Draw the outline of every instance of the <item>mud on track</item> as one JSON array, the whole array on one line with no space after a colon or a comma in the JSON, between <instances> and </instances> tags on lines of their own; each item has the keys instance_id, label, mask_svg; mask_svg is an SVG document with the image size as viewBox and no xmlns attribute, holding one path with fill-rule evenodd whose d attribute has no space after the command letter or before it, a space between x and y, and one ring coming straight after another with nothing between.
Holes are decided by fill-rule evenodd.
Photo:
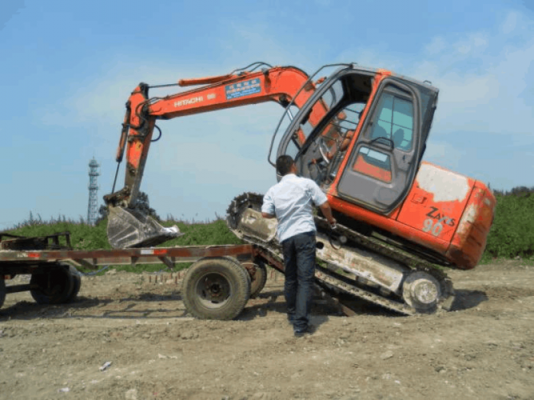
<instances>
[{"instance_id":1,"label":"mud on track","mask_svg":"<svg viewBox=\"0 0 534 400\"><path fill-rule=\"evenodd\" d=\"M0 316L0 399L360 399L534 399L534 267L509 262L505 264L481 266L472 271L450 271L458 296L452 313L428 316L403 317L361 304L358 317L340 317L333 306L321 300L314 308L314 321L318 331L312 336L295 339L285 317L281 277L270 279L260 298L250 301L238 321L196 321L186 315L180 294L180 280L176 283L165 274L161 283L148 282L149 275L118 273L84 279L78 301L68 305L46 307L35 304L28 293L8 295ZM104 372L99 369L107 360L113 363Z\"/></svg>"}]
</instances>

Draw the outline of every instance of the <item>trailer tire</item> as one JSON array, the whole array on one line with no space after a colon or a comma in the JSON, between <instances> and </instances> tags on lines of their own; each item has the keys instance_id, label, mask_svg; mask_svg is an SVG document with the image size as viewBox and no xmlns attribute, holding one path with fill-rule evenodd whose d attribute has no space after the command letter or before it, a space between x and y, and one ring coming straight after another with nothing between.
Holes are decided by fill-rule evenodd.
<instances>
[{"instance_id":1,"label":"trailer tire","mask_svg":"<svg viewBox=\"0 0 534 400\"><path fill-rule=\"evenodd\" d=\"M5 300L6 294L5 281L2 276L2 279L0 279L0 309L3 305Z\"/></svg>"},{"instance_id":2,"label":"trailer tire","mask_svg":"<svg viewBox=\"0 0 534 400\"><path fill-rule=\"evenodd\" d=\"M244 308L250 296L250 278L248 272L238 262L225 258L208 258L197 261L190 267L184 278L182 286L182 296L185 307L194 317L202 319L230 320L236 318Z\"/></svg>"},{"instance_id":3,"label":"trailer tire","mask_svg":"<svg viewBox=\"0 0 534 400\"><path fill-rule=\"evenodd\" d=\"M72 290L67 299L66 302L72 302L76 299L81 287L81 277L76 268L72 266L69 265L69 273L72 277L73 281L73 285Z\"/></svg>"},{"instance_id":4,"label":"trailer tire","mask_svg":"<svg viewBox=\"0 0 534 400\"><path fill-rule=\"evenodd\" d=\"M245 267L245 270L249 273L247 274L251 286L250 290L250 294L249 298L256 298L263 289L266 283L267 277L267 271L264 262L259 260L255 262L245 262L241 264L239 261L232 257L227 256L223 257L237 264ZM251 263L254 270L254 277L250 276L250 271L248 267Z\"/></svg>"},{"instance_id":5,"label":"trailer tire","mask_svg":"<svg viewBox=\"0 0 534 400\"><path fill-rule=\"evenodd\" d=\"M59 267L43 273L38 273L32 274L30 281L30 285L36 285L39 287L30 290L31 295L38 304L59 304L68 302L74 288L75 284L73 276L70 272L69 266L61 265Z\"/></svg>"},{"instance_id":6,"label":"trailer tire","mask_svg":"<svg viewBox=\"0 0 534 400\"><path fill-rule=\"evenodd\" d=\"M251 289L250 298L256 298L264 288L267 280L267 270L264 263L260 261L256 261L254 264L255 268L255 273L254 278L251 283Z\"/></svg>"}]
</instances>

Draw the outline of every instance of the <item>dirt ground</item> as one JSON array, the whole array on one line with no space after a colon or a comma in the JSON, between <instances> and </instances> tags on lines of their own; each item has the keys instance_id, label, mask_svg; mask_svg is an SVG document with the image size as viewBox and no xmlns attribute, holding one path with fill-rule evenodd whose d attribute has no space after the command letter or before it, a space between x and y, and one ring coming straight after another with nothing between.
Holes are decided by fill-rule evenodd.
<instances>
[{"instance_id":1,"label":"dirt ground","mask_svg":"<svg viewBox=\"0 0 534 400\"><path fill-rule=\"evenodd\" d=\"M295 339L286 320L282 290L283 278L271 272L266 287L258 299L251 300L237 321L197 321L186 314L180 294L181 277L164 273L157 276L111 271L100 277L83 277L79 299L73 304L49 307L36 305L28 292L8 295L0 315L0 399L11 399L294 399L534 399L534 268L516 261L498 265L485 265L470 271L450 271L458 295L452 312L411 317L399 316L375 307L361 306L357 317L342 317L328 301L316 300L313 321L318 330L311 336ZM112 362L106 370L100 371L105 362ZM19 276L14 284L28 278Z\"/></svg>"}]
</instances>

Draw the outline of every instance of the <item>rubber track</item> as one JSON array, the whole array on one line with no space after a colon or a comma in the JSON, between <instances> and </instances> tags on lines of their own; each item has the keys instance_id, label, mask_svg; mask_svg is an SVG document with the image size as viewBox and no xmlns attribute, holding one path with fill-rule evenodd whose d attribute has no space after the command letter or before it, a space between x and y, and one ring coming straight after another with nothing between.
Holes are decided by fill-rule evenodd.
<instances>
[{"instance_id":1,"label":"rubber track","mask_svg":"<svg viewBox=\"0 0 534 400\"><path fill-rule=\"evenodd\" d=\"M426 260L387 244L375 238L366 236L347 227L337 224L336 234L345 236L352 245L360 246L394 260L414 270L423 271L431 275L441 284L442 299L439 305L454 295L451 279L445 273ZM320 276L316 277L336 289L406 315L411 315L417 312L405 303L399 303L355 286L348 282L341 275L318 266L318 272ZM237 226L239 216L244 209L253 206L258 210L263 201L263 195L248 192L234 198L227 211L227 224L233 232ZM271 243L266 243L244 235L243 240L268 250L280 259L280 250ZM314 221L319 231L328 235L330 231L329 223L323 218L316 216Z\"/></svg>"}]
</instances>

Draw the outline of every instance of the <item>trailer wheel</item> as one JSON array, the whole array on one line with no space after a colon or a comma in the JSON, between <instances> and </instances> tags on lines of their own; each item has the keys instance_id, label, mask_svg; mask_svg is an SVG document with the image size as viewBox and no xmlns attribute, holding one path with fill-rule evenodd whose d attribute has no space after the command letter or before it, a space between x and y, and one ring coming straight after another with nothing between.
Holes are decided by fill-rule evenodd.
<instances>
[{"instance_id":1,"label":"trailer wheel","mask_svg":"<svg viewBox=\"0 0 534 400\"><path fill-rule=\"evenodd\" d=\"M230 320L238 316L245 306L250 294L250 280L248 272L238 262L223 258L207 258L194 263L189 269L183 281L182 288L182 295L185 306L192 315L200 319L207 319Z\"/></svg>"},{"instance_id":2,"label":"trailer wheel","mask_svg":"<svg viewBox=\"0 0 534 400\"><path fill-rule=\"evenodd\" d=\"M250 298L256 298L264 288L267 280L267 270L264 263L261 261L257 261L254 263L255 269L255 273L254 278L251 283L251 289Z\"/></svg>"},{"instance_id":3,"label":"trailer wheel","mask_svg":"<svg viewBox=\"0 0 534 400\"><path fill-rule=\"evenodd\" d=\"M442 296L440 285L438 281L431 275L423 271L418 271L410 274L405 280L403 284L403 297L407 304L415 309L419 313L432 313L437 310L437 306Z\"/></svg>"},{"instance_id":4,"label":"trailer wheel","mask_svg":"<svg viewBox=\"0 0 534 400\"><path fill-rule=\"evenodd\" d=\"M6 294L5 281L2 276L2 279L0 279L0 309L3 305L5 300Z\"/></svg>"},{"instance_id":5,"label":"trailer wheel","mask_svg":"<svg viewBox=\"0 0 534 400\"><path fill-rule=\"evenodd\" d=\"M267 277L267 271L264 262L260 260L256 260L255 262L245 262L241 264L234 258L228 256L223 258L225 258L239 265L245 266L245 268L249 273L247 274L251 286L250 290L250 294L249 298L253 298L257 297L264 287L266 283ZM254 268L254 276L252 277L249 270L248 265L252 265Z\"/></svg>"},{"instance_id":6,"label":"trailer wheel","mask_svg":"<svg viewBox=\"0 0 534 400\"><path fill-rule=\"evenodd\" d=\"M81 287L81 277L77 270L77 269L70 265L68 266L69 270L69 273L72 277L73 281L73 285L72 290L67 299L67 302L71 302L75 300L76 299Z\"/></svg>"},{"instance_id":7,"label":"trailer wheel","mask_svg":"<svg viewBox=\"0 0 534 400\"><path fill-rule=\"evenodd\" d=\"M31 295L38 304L58 304L68 302L74 288L75 284L73 276L70 272L69 267L65 265L60 266L60 267L44 273L36 273L31 276L30 285L36 285L39 287L30 290Z\"/></svg>"}]
</instances>

